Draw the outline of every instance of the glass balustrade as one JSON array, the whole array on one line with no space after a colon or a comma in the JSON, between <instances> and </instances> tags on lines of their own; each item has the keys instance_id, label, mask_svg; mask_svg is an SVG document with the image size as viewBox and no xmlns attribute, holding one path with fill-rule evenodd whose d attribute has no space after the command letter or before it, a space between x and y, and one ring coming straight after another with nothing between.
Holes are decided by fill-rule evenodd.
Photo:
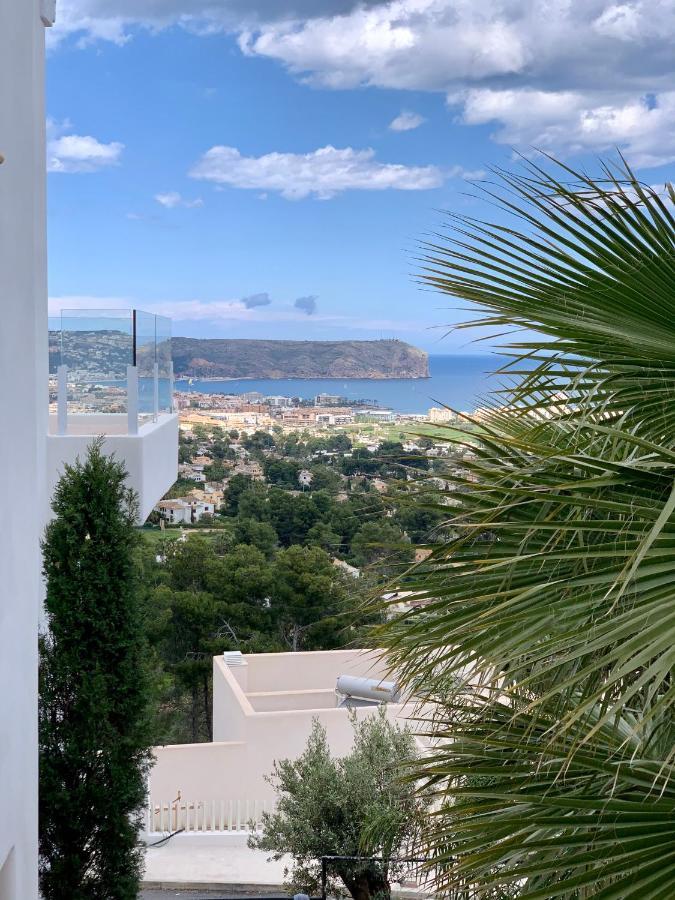
<instances>
[{"instance_id":1,"label":"glass balustrade","mask_svg":"<svg viewBox=\"0 0 675 900\"><path fill-rule=\"evenodd\" d=\"M139 428L172 411L173 375L171 352L171 319L138 310L63 310L59 318L49 319L50 429L51 433L136 434Z\"/></svg>"}]
</instances>

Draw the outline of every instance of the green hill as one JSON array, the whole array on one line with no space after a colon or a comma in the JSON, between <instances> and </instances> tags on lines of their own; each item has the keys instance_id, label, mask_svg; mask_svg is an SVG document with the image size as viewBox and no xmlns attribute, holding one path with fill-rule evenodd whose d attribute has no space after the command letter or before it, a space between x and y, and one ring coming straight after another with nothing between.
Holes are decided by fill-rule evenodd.
<instances>
[{"instance_id":1,"label":"green hill","mask_svg":"<svg viewBox=\"0 0 675 900\"><path fill-rule=\"evenodd\" d=\"M397 340L361 341L306 341L219 339L202 339L174 337L172 341L174 374L205 378L373 378L378 379L401 378L424 378L429 376L427 353L413 346Z\"/></svg>"}]
</instances>

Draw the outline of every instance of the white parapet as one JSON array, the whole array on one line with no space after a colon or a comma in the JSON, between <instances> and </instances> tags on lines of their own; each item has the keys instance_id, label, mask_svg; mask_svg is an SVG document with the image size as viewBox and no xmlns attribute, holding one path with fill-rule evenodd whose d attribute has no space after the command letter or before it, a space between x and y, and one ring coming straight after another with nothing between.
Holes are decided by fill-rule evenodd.
<instances>
[{"instance_id":1,"label":"white parapet","mask_svg":"<svg viewBox=\"0 0 675 900\"><path fill-rule=\"evenodd\" d=\"M123 463L128 473L128 484L137 492L139 500L139 522L143 522L156 504L176 480L178 461L178 417L174 414L159 415L156 421L141 425L136 434L128 434L127 414L70 414L68 418L68 434L59 434L57 415L51 415L47 445L47 486L50 497L65 465L74 463L78 457L84 459L87 449L98 435L104 438L103 450Z\"/></svg>"}]
</instances>

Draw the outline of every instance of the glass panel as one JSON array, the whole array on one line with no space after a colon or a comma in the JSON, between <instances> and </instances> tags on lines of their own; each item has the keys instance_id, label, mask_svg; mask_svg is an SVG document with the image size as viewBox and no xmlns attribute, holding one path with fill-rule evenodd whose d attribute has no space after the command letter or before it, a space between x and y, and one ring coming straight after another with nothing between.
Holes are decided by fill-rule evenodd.
<instances>
[{"instance_id":1,"label":"glass panel","mask_svg":"<svg viewBox=\"0 0 675 900\"><path fill-rule=\"evenodd\" d=\"M126 413L126 384L127 366L133 363L133 331L131 310L64 310L61 315L60 353L58 363L68 365L68 414L89 413Z\"/></svg>"},{"instance_id":2,"label":"glass panel","mask_svg":"<svg viewBox=\"0 0 675 900\"><path fill-rule=\"evenodd\" d=\"M157 358L159 373L159 413L170 413L172 409L172 347L171 340L172 336L171 319L161 316L156 316L156 338Z\"/></svg>"},{"instance_id":3,"label":"glass panel","mask_svg":"<svg viewBox=\"0 0 675 900\"><path fill-rule=\"evenodd\" d=\"M136 311L136 363L138 370L139 396L139 416L140 424L149 421L154 417L154 366L156 359L155 316L142 311Z\"/></svg>"},{"instance_id":4,"label":"glass panel","mask_svg":"<svg viewBox=\"0 0 675 900\"><path fill-rule=\"evenodd\" d=\"M49 318L49 390L50 412L56 413L57 387L57 369L60 364L68 366L68 414L117 413L127 413L127 366L136 364L139 389L139 424L154 420L155 412L164 413L172 410L172 375L171 320L142 311L122 310L63 310L60 317ZM155 364L159 375L155 381Z\"/></svg>"},{"instance_id":5,"label":"glass panel","mask_svg":"<svg viewBox=\"0 0 675 900\"><path fill-rule=\"evenodd\" d=\"M48 317L48 354L49 386L48 390L49 402L49 410L50 414L56 414L57 408L57 370L61 360L61 322L60 317Z\"/></svg>"}]
</instances>

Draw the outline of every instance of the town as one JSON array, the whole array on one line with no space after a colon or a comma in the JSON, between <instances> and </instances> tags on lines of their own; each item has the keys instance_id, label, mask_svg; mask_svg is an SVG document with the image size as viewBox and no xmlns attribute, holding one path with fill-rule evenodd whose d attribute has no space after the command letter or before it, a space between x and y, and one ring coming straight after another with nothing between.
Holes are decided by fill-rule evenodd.
<instances>
[{"instance_id":1,"label":"town","mask_svg":"<svg viewBox=\"0 0 675 900\"><path fill-rule=\"evenodd\" d=\"M321 393L311 401L283 396L264 396L256 391L235 395L185 391L174 395L180 423L179 477L170 494L156 505L153 521L168 525L188 525L211 521L223 503L231 477L238 475L256 482L279 484L279 461L285 459L290 445L292 462L285 462L283 487L300 492L325 488L327 471L336 497L345 500L350 490L362 489L364 483L381 493L387 493L387 481L366 460L383 450L401 454L401 464L423 458L426 462L448 456L447 432L434 435L434 427L457 423L458 415L447 408L430 408L428 414L402 414L360 401L350 404L342 397ZM453 453L460 458L464 451L460 449Z\"/></svg>"}]
</instances>

